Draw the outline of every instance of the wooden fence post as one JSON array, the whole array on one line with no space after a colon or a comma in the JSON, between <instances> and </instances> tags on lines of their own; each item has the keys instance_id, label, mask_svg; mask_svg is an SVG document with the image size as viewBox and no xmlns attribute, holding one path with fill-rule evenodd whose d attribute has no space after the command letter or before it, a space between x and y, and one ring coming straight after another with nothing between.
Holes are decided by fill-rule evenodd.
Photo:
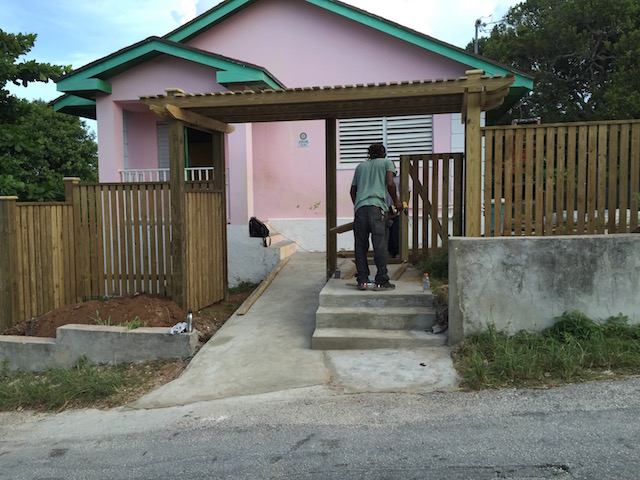
<instances>
[{"instance_id":1,"label":"wooden fence post","mask_svg":"<svg viewBox=\"0 0 640 480\"><path fill-rule=\"evenodd\" d=\"M186 308L186 286L187 276L185 275L186 261L185 230L185 179L184 174L185 156L185 128L182 122L175 120L169 123L170 183L171 199L171 255L172 259L170 281L170 290L172 299L183 308Z\"/></svg>"},{"instance_id":2,"label":"wooden fence post","mask_svg":"<svg viewBox=\"0 0 640 480\"><path fill-rule=\"evenodd\" d=\"M65 188L65 203L73 203L73 188L78 185L81 179L78 177L64 177L63 180Z\"/></svg>"},{"instance_id":3,"label":"wooden fence post","mask_svg":"<svg viewBox=\"0 0 640 480\"><path fill-rule=\"evenodd\" d=\"M482 137L480 129L481 115L481 89L474 91L465 91L465 101L462 118L465 125L466 178L465 189L465 235L469 237L480 237L481 210L482 202L481 191L482 187L481 154ZM480 78L483 74L483 70L472 70L465 72L468 78Z\"/></svg>"},{"instance_id":4,"label":"wooden fence post","mask_svg":"<svg viewBox=\"0 0 640 480\"><path fill-rule=\"evenodd\" d=\"M334 118L330 118L325 121L326 167L326 268L326 280L328 281L337 269L337 233L333 230L337 225L337 179L336 175L337 163L337 138L337 120Z\"/></svg>"},{"instance_id":5,"label":"wooden fence post","mask_svg":"<svg viewBox=\"0 0 640 480\"><path fill-rule=\"evenodd\" d=\"M0 330L4 330L14 325L16 313L18 306L18 285L17 281L18 267L18 256L16 238L16 202L19 197L13 196L2 196L0 199L0 245L3 245L0 249Z\"/></svg>"}]
</instances>

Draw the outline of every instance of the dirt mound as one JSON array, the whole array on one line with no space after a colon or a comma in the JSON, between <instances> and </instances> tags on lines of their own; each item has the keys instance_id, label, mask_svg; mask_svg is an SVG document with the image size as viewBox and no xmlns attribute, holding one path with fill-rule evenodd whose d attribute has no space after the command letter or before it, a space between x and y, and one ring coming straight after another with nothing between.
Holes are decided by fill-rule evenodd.
<instances>
[{"instance_id":1,"label":"dirt mound","mask_svg":"<svg viewBox=\"0 0 640 480\"><path fill-rule=\"evenodd\" d=\"M24 321L3 332L2 335L22 335L55 338L57 327L69 324L106 325L120 325L129 322L139 323L136 319L140 320L143 325L149 327L165 327L169 328L177 323L186 321L187 312L169 298L144 294L139 294L129 297L118 297L105 300L94 300L60 307L41 316ZM228 299L204 308L194 315L194 326L200 333L199 340L205 343L227 320L250 294L251 290L241 292L230 294Z\"/></svg>"},{"instance_id":2,"label":"dirt mound","mask_svg":"<svg viewBox=\"0 0 640 480\"><path fill-rule=\"evenodd\" d=\"M110 325L118 325L141 320L146 327L169 327L185 320L187 313L174 302L164 297L158 297L145 294L124 298L113 298L105 300L91 300L86 302L62 306L41 316L20 323L3 333L13 335L25 335L41 337L55 337L57 328L67 324Z\"/></svg>"}]
</instances>

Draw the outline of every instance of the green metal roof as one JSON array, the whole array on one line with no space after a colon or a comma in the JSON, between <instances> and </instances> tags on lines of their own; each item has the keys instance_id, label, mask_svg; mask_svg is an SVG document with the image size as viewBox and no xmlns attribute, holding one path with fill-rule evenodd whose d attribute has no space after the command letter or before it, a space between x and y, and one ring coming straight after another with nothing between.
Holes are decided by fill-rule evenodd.
<instances>
[{"instance_id":1,"label":"green metal roof","mask_svg":"<svg viewBox=\"0 0 640 480\"><path fill-rule=\"evenodd\" d=\"M217 82L225 86L235 85L247 85L253 88L262 89L268 88L278 90L285 86L265 69L261 67L184 45L165 39L157 37L151 37L89 64L62 77L57 82L57 90L76 98L92 101L95 106L95 98L98 93L111 94L111 85L107 80L129 69L162 55L168 55L201 64L215 69ZM54 102L54 110L59 111L69 111L69 97L62 97ZM95 110L90 117L95 119ZM79 100L73 100L78 104Z\"/></svg>"}]
</instances>

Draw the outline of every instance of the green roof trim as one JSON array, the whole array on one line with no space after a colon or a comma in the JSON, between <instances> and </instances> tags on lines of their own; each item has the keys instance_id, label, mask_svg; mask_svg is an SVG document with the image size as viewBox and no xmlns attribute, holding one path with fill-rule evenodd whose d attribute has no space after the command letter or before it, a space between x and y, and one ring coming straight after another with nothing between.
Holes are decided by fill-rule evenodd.
<instances>
[{"instance_id":1,"label":"green roof trim","mask_svg":"<svg viewBox=\"0 0 640 480\"><path fill-rule=\"evenodd\" d=\"M169 40L177 42L185 42L196 36L202 31L220 22L226 18L236 13L240 10L254 3L257 0L227 0L173 31L163 37Z\"/></svg>"},{"instance_id":2,"label":"green roof trim","mask_svg":"<svg viewBox=\"0 0 640 480\"><path fill-rule=\"evenodd\" d=\"M91 99L95 99L97 92L111 94L111 86L106 80L133 67L164 54L190 61L216 69L218 74L223 73L224 82L218 81L222 84L230 83L237 84L250 82L265 85L265 88L279 89L284 88L282 84L265 70L260 67L241 62L156 37L151 37L143 41L90 64L61 78L57 83L57 90Z\"/></svg>"},{"instance_id":3,"label":"green roof trim","mask_svg":"<svg viewBox=\"0 0 640 480\"><path fill-rule=\"evenodd\" d=\"M471 53L464 50L389 21L372 15L366 12L340 2L336 2L329 0L306 0L307 2L380 31L397 38L474 68L481 69L488 75L505 75L511 73L515 74L514 87L522 86L533 89L533 79L520 73L490 61L480 56Z\"/></svg>"},{"instance_id":4,"label":"green roof trim","mask_svg":"<svg viewBox=\"0 0 640 480\"><path fill-rule=\"evenodd\" d=\"M72 95L66 94L53 101L53 107L55 112L65 113L81 117L88 118L95 120L96 118L96 101Z\"/></svg>"}]
</instances>

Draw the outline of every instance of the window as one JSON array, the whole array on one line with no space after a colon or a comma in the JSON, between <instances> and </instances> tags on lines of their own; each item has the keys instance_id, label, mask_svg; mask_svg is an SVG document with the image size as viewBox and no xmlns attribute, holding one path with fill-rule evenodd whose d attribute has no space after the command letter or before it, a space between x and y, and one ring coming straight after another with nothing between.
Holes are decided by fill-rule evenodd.
<instances>
[{"instance_id":1,"label":"window","mask_svg":"<svg viewBox=\"0 0 640 480\"><path fill-rule=\"evenodd\" d=\"M157 126L158 167L160 169L167 169L170 167L169 154L169 145L168 124L164 123L158 123Z\"/></svg>"},{"instance_id":2,"label":"window","mask_svg":"<svg viewBox=\"0 0 640 480\"><path fill-rule=\"evenodd\" d=\"M432 115L423 115L421 116L403 116L353 119L339 120L339 148L340 164L354 167L360 162L366 160L368 146L373 143L382 142L387 148L387 157L394 161L398 161L401 154L421 154L432 153Z\"/></svg>"}]
</instances>

